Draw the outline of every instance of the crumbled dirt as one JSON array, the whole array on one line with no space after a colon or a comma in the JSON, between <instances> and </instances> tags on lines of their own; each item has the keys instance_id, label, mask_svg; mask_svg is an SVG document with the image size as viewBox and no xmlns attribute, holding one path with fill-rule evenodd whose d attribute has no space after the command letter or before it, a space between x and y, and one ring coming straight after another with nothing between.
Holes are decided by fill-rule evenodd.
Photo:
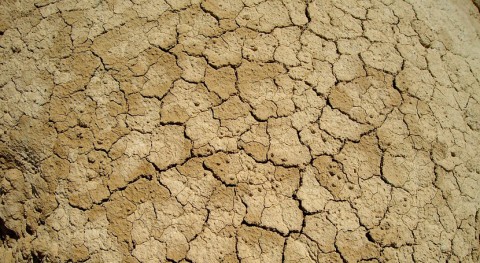
<instances>
[{"instance_id":1,"label":"crumbled dirt","mask_svg":"<svg viewBox=\"0 0 480 263\"><path fill-rule=\"evenodd\" d=\"M3 0L0 9L0 249L1 262L429 262L480 262L480 12L471 0L219 0L20 0Z\"/></svg>"}]
</instances>

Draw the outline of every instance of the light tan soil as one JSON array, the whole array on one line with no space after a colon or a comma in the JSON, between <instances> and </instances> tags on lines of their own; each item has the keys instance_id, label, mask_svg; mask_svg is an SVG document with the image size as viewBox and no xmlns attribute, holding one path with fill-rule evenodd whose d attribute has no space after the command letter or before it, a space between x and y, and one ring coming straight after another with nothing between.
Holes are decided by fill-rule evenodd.
<instances>
[{"instance_id":1,"label":"light tan soil","mask_svg":"<svg viewBox=\"0 0 480 263\"><path fill-rule=\"evenodd\" d=\"M447 262L480 262L480 12L471 0L218 0L35 0L2 0L0 6L0 257L2 262Z\"/></svg>"}]
</instances>

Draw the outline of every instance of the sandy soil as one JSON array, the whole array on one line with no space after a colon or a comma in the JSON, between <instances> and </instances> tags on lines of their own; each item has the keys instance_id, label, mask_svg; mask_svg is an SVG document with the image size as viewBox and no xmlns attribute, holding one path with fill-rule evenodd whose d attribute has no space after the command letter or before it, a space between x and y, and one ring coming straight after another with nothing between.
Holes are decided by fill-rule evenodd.
<instances>
[{"instance_id":1,"label":"sandy soil","mask_svg":"<svg viewBox=\"0 0 480 263\"><path fill-rule=\"evenodd\" d=\"M480 12L471 0L220 0L59 0L2 0L0 6L0 261L7 262L480 262Z\"/></svg>"}]
</instances>

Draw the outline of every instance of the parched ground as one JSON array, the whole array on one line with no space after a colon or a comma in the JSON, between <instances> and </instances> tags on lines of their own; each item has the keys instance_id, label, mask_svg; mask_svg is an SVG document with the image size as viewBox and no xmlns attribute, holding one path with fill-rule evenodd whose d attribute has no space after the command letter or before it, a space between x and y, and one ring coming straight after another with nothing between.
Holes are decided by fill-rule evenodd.
<instances>
[{"instance_id":1,"label":"parched ground","mask_svg":"<svg viewBox=\"0 0 480 263\"><path fill-rule=\"evenodd\" d=\"M151 0L1 0L0 11L0 262L480 262L480 12L471 0L307 0Z\"/></svg>"}]
</instances>

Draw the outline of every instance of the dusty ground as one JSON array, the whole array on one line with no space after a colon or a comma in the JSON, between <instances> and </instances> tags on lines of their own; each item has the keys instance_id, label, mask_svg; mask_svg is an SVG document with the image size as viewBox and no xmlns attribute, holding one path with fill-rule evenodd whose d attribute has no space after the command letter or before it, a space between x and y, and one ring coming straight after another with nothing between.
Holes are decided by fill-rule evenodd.
<instances>
[{"instance_id":1,"label":"dusty ground","mask_svg":"<svg viewBox=\"0 0 480 263\"><path fill-rule=\"evenodd\" d=\"M64 0L3 0L0 4L0 196L0 252L3 262L404 262L478 262L480 226L480 14L471 0L371 0L264 1L260 0L154 0Z\"/></svg>"}]
</instances>

